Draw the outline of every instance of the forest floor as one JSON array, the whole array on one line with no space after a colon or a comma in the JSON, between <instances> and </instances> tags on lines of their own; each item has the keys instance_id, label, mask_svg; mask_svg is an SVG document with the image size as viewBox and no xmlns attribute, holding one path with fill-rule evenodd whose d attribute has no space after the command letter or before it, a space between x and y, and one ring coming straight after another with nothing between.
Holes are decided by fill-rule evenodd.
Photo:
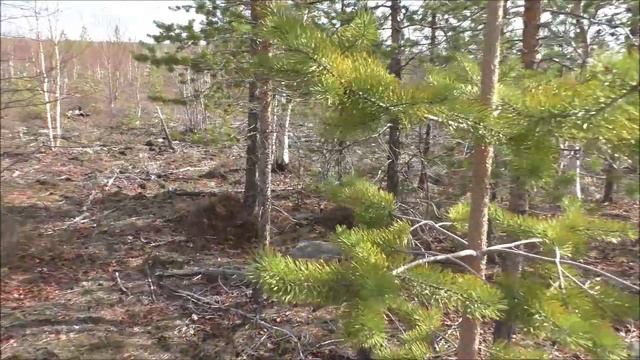
<instances>
[{"instance_id":1,"label":"forest floor","mask_svg":"<svg viewBox=\"0 0 640 360\"><path fill-rule=\"evenodd\" d=\"M71 139L54 152L38 145L45 135L35 130L19 131L15 129L2 131L2 200L5 211L20 219L23 229L19 254L2 274L1 313L1 359L137 359L176 359L295 358L348 359L354 356L341 338L333 310L283 306L264 300L257 304L252 299L251 287L241 277L197 275L167 276L167 271L241 267L251 262L253 250L234 249L214 241L204 249L197 249L187 239L182 219L200 198L197 193L228 191L240 193L243 185L243 149L241 144L218 148L179 143L177 152L170 152L152 131L139 129L112 129L89 130L86 125L71 126ZM310 191L292 174L274 174L274 244L284 250L300 240L327 239L327 230L296 220L319 213L325 201ZM586 262L638 284L638 241L627 241L616 244L593 245ZM638 206L634 201L605 207L602 211L610 216L638 223ZM637 324L619 324L618 330L630 340L638 337ZM200 176L212 169L219 170L207 179ZM447 243L433 234L432 244ZM450 347L442 351L452 355Z\"/></svg>"}]
</instances>

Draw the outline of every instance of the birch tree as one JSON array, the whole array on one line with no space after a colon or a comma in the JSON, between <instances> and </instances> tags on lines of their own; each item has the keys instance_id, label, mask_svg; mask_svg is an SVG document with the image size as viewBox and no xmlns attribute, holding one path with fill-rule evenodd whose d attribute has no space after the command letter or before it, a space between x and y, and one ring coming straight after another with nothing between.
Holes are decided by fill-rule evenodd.
<instances>
[{"instance_id":1,"label":"birch tree","mask_svg":"<svg viewBox=\"0 0 640 360\"><path fill-rule=\"evenodd\" d=\"M280 172L287 171L289 166L289 126L293 102L292 98L288 94L284 94L278 97L279 101L278 106L281 110L277 120L274 120L276 129L275 146L275 159L273 163L273 167L275 170Z\"/></svg>"},{"instance_id":2,"label":"birch tree","mask_svg":"<svg viewBox=\"0 0 640 360\"><path fill-rule=\"evenodd\" d=\"M62 134L61 102L62 98L62 67L60 53L60 43L64 38L64 31L59 31L58 26L58 19L56 14L53 24L52 22L51 15L48 19L49 25L49 33L53 44L55 59L54 65L56 78L55 85L55 112L56 134L56 146L60 145Z\"/></svg>"},{"instance_id":3,"label":"birch tree","mask_svg":"<svg viewBox=\"0 0 640 360\"><path fill-rule=\"evenodd\" d=\"M40 30L40 14L36 3L34 2L33 14L36 28L36 40L38 44L38 47L40 63L42 82L42 91L46 114L48 134L50 146L51 148L55 147L54 134L52 120L49 86L49 78L47 71L43 41Z\"/></svg>"}]
</instances>

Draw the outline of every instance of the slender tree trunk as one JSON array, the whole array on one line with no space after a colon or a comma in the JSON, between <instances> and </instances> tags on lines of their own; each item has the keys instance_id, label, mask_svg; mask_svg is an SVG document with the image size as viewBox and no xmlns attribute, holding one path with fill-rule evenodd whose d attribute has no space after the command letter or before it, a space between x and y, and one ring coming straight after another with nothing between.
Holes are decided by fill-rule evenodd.
<instances>
[{"instance_id":1,"label":"slender tree trunk","mask_svg":"<svg viewBox=\"0 0 640 360\"><path fill-rule=\"evenodd\" d=\"M130 53L129 57L128 70L128 80L130 84L132 81L132 69L133 71L132 62L132 56Z\"/></svg>"},{"instance_id":2,"label":"slender tree trunk","mask_svg":"<svg viewBox=\"0 0 640 360\"><path fill-rule=\"evenodd\" d=\"M10 56L9 63L8 62L10 79L14 79L15 78L14 65L14 55L13 52ZM15 50L15 47L14 48Z\"/></svg>"},{"instance_id":3,"label":"slender tree trunk","mask_svg":"<svg viewBox=\"0 0 640 360\"><path fill-rule=\"evenodd\" d=\"M268 247L270 242L270 223L271 201L271 173L273 130L271 118L272 87L271 82L264 74L259 74L258 79L258 99L260 106L260 111L258 119L258 191L257 196L258 218L258 236ZM251 6L252 10L258 13L258 21L262 18L261 14L263 9L271 5L271 1L261 0L258 5L258 0L251 0ZM268 40L260 39L258 51L261 56L269 56L271 45Z\"/></svg>"},{"instance_id":4,"label":"slender tree trunk","mask_svg":"<svg viewBox=\"0 0 640 360\"><path fill-rule=\"evenodd\" d=\"M109 116L109 121L113 121L115 117L114 107L115 108L114 84L114 81L112 71L111 64L107 65L108 96Z\"/></svg>"},{"instance_id":5,"label":"slender tree trunk","mask_svg":"<svg viewBox=\"0 0 640 360\"><path fill-rule=\"evenodd\" d=\"M251 79L248 85L248 97L247 136L245 182L243 201L246 208L252 212L255 210L257 199L258 186L257 177L258 151L258 113L257 92L258 88L256 79ZM257 29L259 18L256 0L251 0L251 18L254 29L254 35L250 42L250 53L252 57L258 56L258 48Z\"/></svg>"},{"instance_id":6,"label":"slender tree trunk","mask_svg":"<svg viewBox=\"0 0 640 360\"><path fill-rule=\"evenodd\" d=\"M525 0L523 16L523 41L522 62L525 69L534 70L536 63L539 43L538 38L542 6L542 0ZM510 176L510 193L508 209L515 214L526 215L529 209L528 198L528 191L526 182L517 176ZM504 253L500 255L502 273L505 278L515 279L520 276L521 268L521 257L515 254ZM493 335L495 340L503 340L510 342L515 330L515 324L507 317L495 322ZM517 239L507 237L505 240L507 243L517 241Z\"/></svg>"},{"instance_id":7,"label":"slender tree trunk","mask_svg":"<svg viewBox=\"0 0 640 360\"><path fill-rule=\"evenodd\" d=\"M389 131L388 146L389 149L387 171L387 191L391 193L398 199L400 184L398 166L400 155L401 140L400 137L400 126L399 119L392 119ZM391 27L391 35L393 56L389 65L389 70L396 78L401 79L402 65L402 50L401 52L402 31L400 17L401 8L400 4L400 0L392 0L390 5Z\"/></svg>"},{"instance_id":8,"label":"slender tree trunk","mask_svg":"<svg viewBox=\"0 0 640 360\"><path fill-rule=\"evenodd\" d=\"M61 141L62 133L61 103L61 65L59 47L59 41L55 41L54 44L55 59L56 77L56 97L55 101L56 109L56 145L59 146Z\"/></svg>"},{"instance_id":9,"label":"slender tree trunk","mask_svg":"<svg viewBox=\"0 0 640 360\"><path fill-rule=\"evenodd\" d=\"M488 221L488 211L490 195L490 179L493 156L493 146L482 139L478 139L474 142L472 176L470 213L468 231L469 248L480 253L486 248ZM486 106L493 107L495 103L495 97L497 84L500 53L500 36L502 25L503 1L487 1L487 17L484 36L484 43L480 92L480 99ZM480 327L479 322L465 315L461 321L460 338L457 350L457 359L478 359L478 351ZM465 263L484 278L485 266L485 257L472 257L465 259Z\"/></svg>"},{"instance_id":10,"label":"slender tree trunk","mask_svg":"<svg viewBox=\"0 0 640 360\"><path fill-rule=\"evenodd\" d=\"M140 90L140 77L141 79L139 68L139 66L136 62L135 66L136 78L136 84L135 91L136 95L137 113L137 118L140 119L141 115L142 105L141 107Z\"/></svg>"},{"instance_id":11,"label":"slender tree trunk","mask_svg":"<svg viewBox=\"0 0 640 360\"><path fill-rule=\"evenodd\" d=\"M431 137L432 125L430 121L427 121L425 128L424 137L422 134L422 129L420 129L419 144L420 148L419 150L421 158L421 166L418 184L418 188L423 191L424 194L427 201L430 201L430 195L427 168L427 157L429 156L431 141ZM436 11L432 11L429 25L430 29L430 43L429 47L430 51L430 62L435 64L435 54L437 50L436 45L437 15ZM428 204L426 212L427 218L430 207Z\"/></svg>"},{"instance_id":12,"label":"slender tree trunk","mask_svg":"<svg viewBox=\"0 0 640 360\"><path fill-rule=\"evenodd\" d=\"M628 50L630 51L635 48L636 51L640 51L640 3L636 1L632 1L628 6L628 10L631 15L630 26L629 33L631 37L629 43Z\"/></svg>"},{"instance_id":13,"label":"slender tree trunk","mask_svg":"<svg viewBox=\"0 0 640 360\"><path fill-rule=\"evenodd\" d=\"M608 159L605 166L604 170L605 178L605 182L602 200L603 203L613 203L614 201L613 195L614 195L617 179L618 181L618 170L614 159Z\"/></svg>"},{"instance_id":14,"label":"slender tree trunk","mask_svg":"<svg viewBox=\"0 0 640 360\"><path fill-rule=\"evenodd\" d=\"M571 144L567 145L568 159L566 169L567 173L573 175L575 178L574 185L572 191L573 195L578 199L582 199L581 187L580 168L581 148L577 145Z\"/></svg>"},{"instance_id":15,"label":"slender tree trunk","mask_svg":"<svg viewBox=\"0 0 640 360\"><path fill-rule=\"evenodd\" d=\"M247 119L248 123L247 134L246 163L244 197L244 203L247 209L251 211L255 210L257 198L257 172L258 150L257 144L258 142L258 133L257 88L257 84L255 80L249 82L248 97L249 107Z\"/></svg>"},{"instance_id":16,"label":"slender tree trunk","mask_svg":"<svg viewBox=\"0 0 640 360\"><path fill-rule=\"evenodd\" d=\"M418 188L424 192L427 198L429 198L429 188L427 168L426 160L430 151L432 125L430 121L426 122L423 136L421 133L420 137L421 147L420 151L421 161L421 167L419 179L418 184ZM422 133L422 128L420 130Z\"/></svg>"},{"instance_id":17,"label":"slender tree trunk","mask_svg":"<svg viewBox=\"0 0 640 360\"><path fill-rule=\"evenodd\" d=\"M272 93L271 82L268 78L261 74L258 81L258 95L260 106L260 114L258 117L258 193L257 201L258 209L258 237L264 242L266 246L269 246L271 229L271 163L273 159L272 145L273 137L273 131L271 119L271 99ZM261 55L269 56L271 44L265 40L260 40L260 44L259 51ZM266 0L259 6L268 6ZM252 0L253 3L258 0Z\"/></svg>"},{"instance_id":18,"label":"slender tree trunk","mask_svg":"<svg viewBox=\"0 0 640 360\"><path fill-rule=\"evenodd\" d=\"M280 95L275 90L272 95L271 112L271 118L272 126L274 130L273 134L274 136L274 140L271 144L271 150L274 157L274 161L272 163L272 170L275 169L275 158L277 143L276 145L277 137L277 129L279 125L281 118L281 106L282 100Z\"/></svg>"},{"instance_id":19,"label":"slender tree trunk","mask_svg":"<svg viewBox=\"0 0 640 360\"><path fill-rule=\"evenodd\" d=\"M39 53L42 73L43 85L42 83L45 107L50 145L53 149L54 145L55 147L53 128L51 110L50 96L49 91L49 81L48 76L46 71L46 67L44 51L42 41L38 35Z\"/></svg>"},{"instance_id":20,"label":"slender tree trunk","mask_svg":"<svg viewBox=\"0 0 640 360\"><path fill-rule=\"evenodd\" d=\"M587 30L585 28L581 18L582 14L582 0L574 0L573 4L571 8L571 12L576 15L575 19L576 23L576 29L575 38L576 44L580 49L580 66L581 70L585 68L590 56L590 49ZM580 166L581 149L579 144L570 144L566 146L568 150L567 172L574 175L575 181L572 191L572 194L580 200L582 197L581 189Z\"/></svg>"},{"instance_id":21,"label":"slender tree trunk","mask_svg":"<svg viewBox=\"0 0 640 360\"><path fill-rule=\"evenodd\" d=\"M280 172L287 171L289 166L289 151L288 147L289 125L293 102L291 97L285 94L284 99L284 105L285 107L284 112L277 123L276 142L276 156L274 164L274 169Z\"/></svg>"}]
</instances>

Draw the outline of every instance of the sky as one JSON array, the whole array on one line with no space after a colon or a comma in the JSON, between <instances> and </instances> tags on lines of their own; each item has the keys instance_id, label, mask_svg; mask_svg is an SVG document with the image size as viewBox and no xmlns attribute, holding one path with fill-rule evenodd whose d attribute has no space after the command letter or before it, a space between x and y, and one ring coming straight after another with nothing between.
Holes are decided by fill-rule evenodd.
<instances>
[{"instance_id":1,"label":"sky","mask_svg":"<svg viewBox=\"0 0 640 360\"><path fill-rule=\"evenodd\" d=\"M119 25L123 40L152 42L146 34L154 34L158 32L152 21L157 20L164 22L185 23L194 16L192 11L190 15L183 11L174 12L168 9L169 6L193 4L191 1L49 1L37 1L38 8L59 9L58 22L58 28L64 31L68 39L78 39L84 25L87 29L89 37L93 40L106 40L113 32L115 25ZM36 23L31 19L22 19L3 21L1 30L3 35L21 36L32 34ZM33 6L33 1L2 1L2 18L12 15L15 10L11 5ZM44 22L40 25L42 31L48 32L48 24Z\"/></svg>"}]
</instances>

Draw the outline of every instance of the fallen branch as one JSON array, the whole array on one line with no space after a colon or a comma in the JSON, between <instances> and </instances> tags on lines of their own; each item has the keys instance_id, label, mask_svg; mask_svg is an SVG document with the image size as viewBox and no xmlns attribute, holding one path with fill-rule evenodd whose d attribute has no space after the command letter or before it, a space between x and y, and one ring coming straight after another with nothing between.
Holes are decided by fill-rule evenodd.
<instances>
[{"instance_id":1,"label":"fallen branch","mask_svg":"<svg viewBox=\"0 0 640 360\"><path fill-rule=\"evenodd\" d=\"M193 276L203 276L207 278L212 280L216 280L221 277L226 278L233 278L241 280L245 280L247 276L246 272L240 270L228 268L212 268L210 269L188 269L180 270L158 271L154 275L158 277L169 277L182 276L186 277Z\"/></svg>"},{"instance_id":2,"label":"fallen branch","mask_svg":"<svg viewBox=\"0 0 640 360\"><path fill-rule=\"evenodd\" d=\"M163 131L169 147L172 151L175 151L176 149L174 146L165 122L160 108L156 104L156 110L162 126Z\"/></svg>"},{"instance_id":3,"label":"fallen branch","mask_svg":"<svg viewBox=\"0 0 640 360\"><path fill-rule=\"evenodd\" d=\"M191 191L175 189L176 190L170 190L171 193L176 196L191 196L195 197L202 196L216 196L224 192L240 192L244 190L235 190L231 189L222 191Z\"/></svg>"},{"instance_id":4,"label":"fallen branch","mask_svg":"<svg viewBox=\"0 0 640 360\"><path fill-rule=\"evenodd\" d=\"M115 274L116 280L119 287L122 291L124 293L130 296L131 295L129 291L126 288L121 281L120 276L119 278L119 274L116 270Z\"/></svg>"},{"instance_id":5,"label":"fallen branch","mask_svg":"<svg viewBox=\"0 0 640 360\"><path fill-rule=\"evenodd\" d=\"M82 222L80 221L84 219L90 214L87 212L85 212L72 220L64 224L62 227L58 228L58 230L63 229L65 229L76 223Z\"/></svg>"}]
</instances>

